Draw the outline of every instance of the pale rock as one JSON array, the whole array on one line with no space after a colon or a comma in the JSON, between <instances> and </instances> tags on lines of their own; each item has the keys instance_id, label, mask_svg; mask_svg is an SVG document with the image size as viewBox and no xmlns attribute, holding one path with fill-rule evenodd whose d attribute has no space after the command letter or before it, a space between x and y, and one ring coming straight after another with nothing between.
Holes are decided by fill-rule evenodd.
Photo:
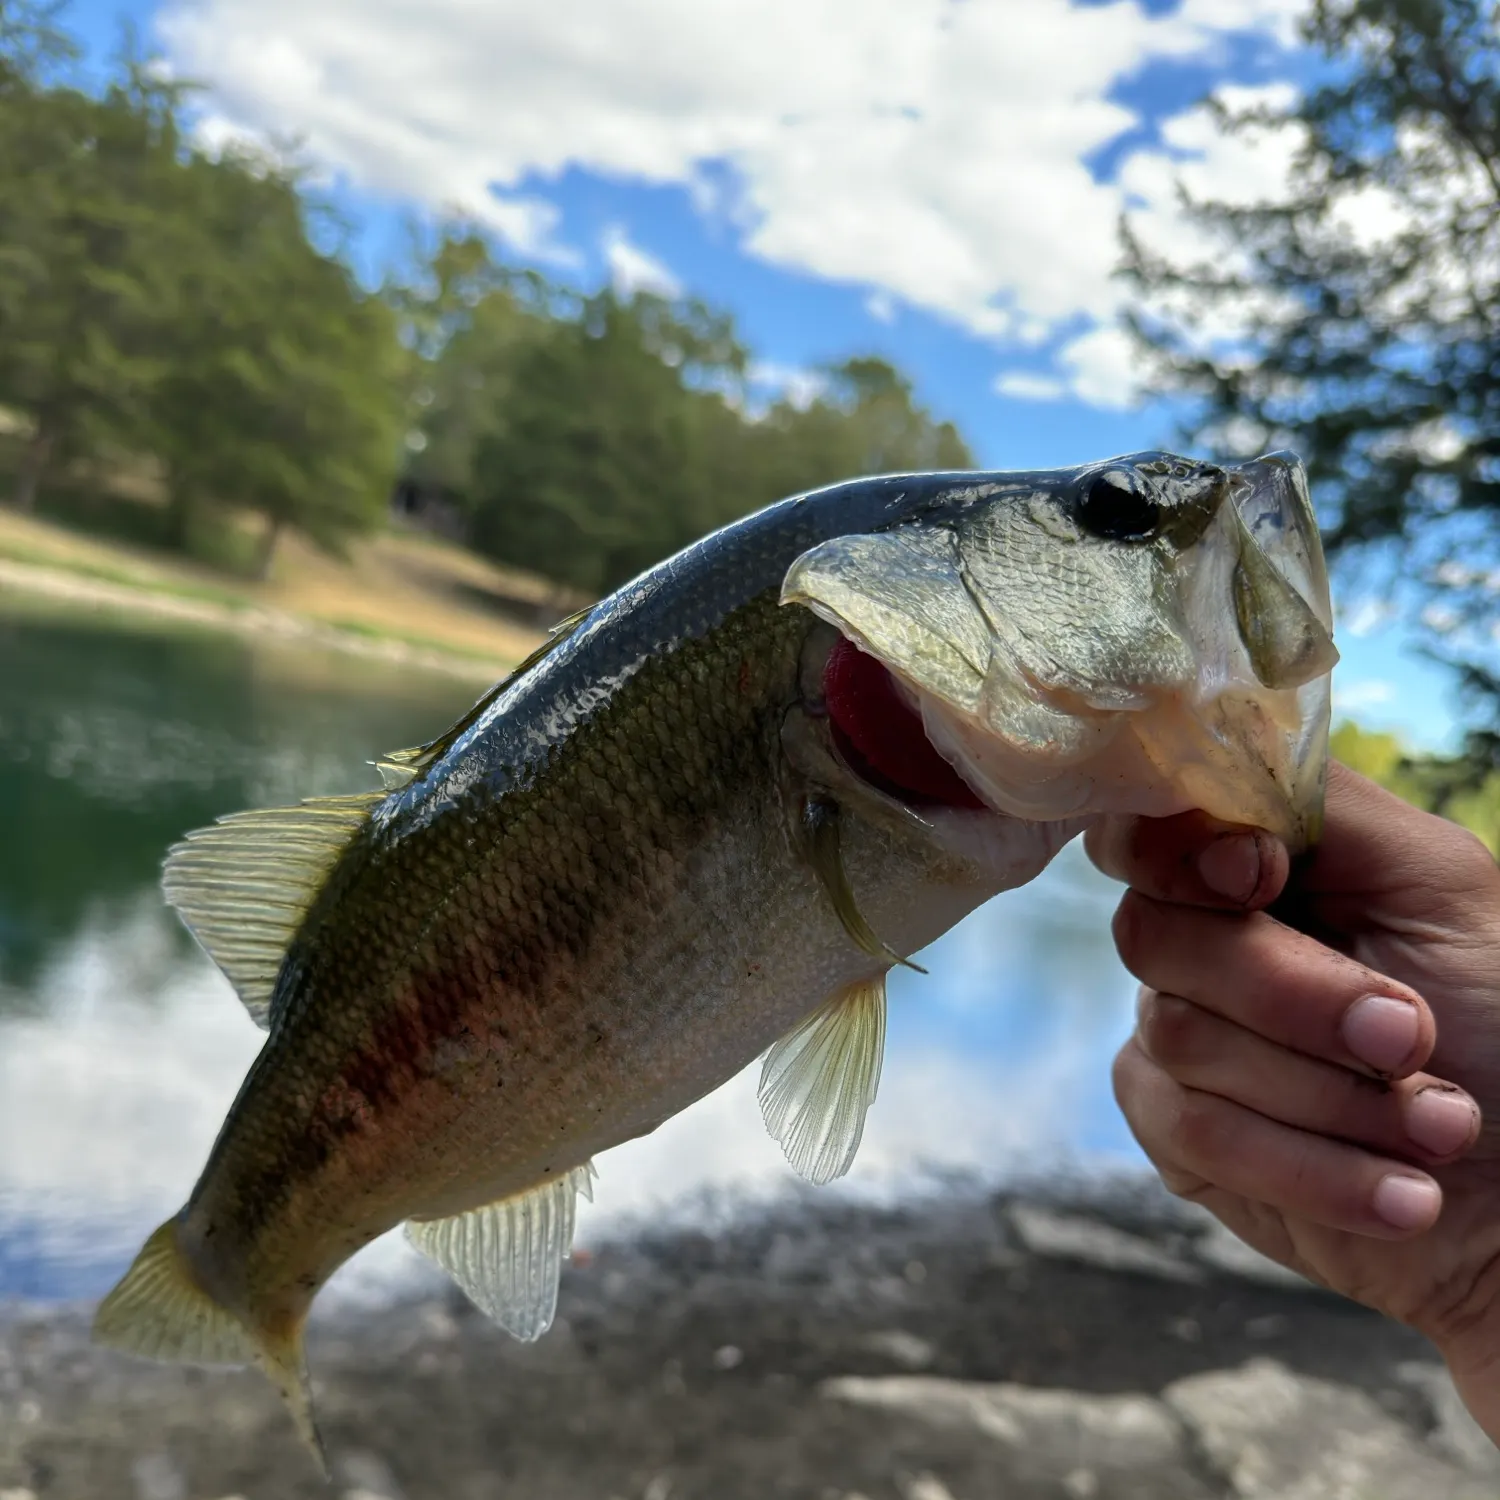
<instances>
[{"instance_id":1,"label":"pale rock","mask_svg":"<svg viewBox=\"0 0 1500 1500\"><path fill-rule=\"evenodd\" d=\"M159 1452L140 1456L132 1465L131 1473L138 1500L186 1500L187 1491L184 1477L169 1455Z\"/></svg>"},{"instance_id":2,"label":"pale rock","mask_svg":"<svg viewBox=\"0 0 1500 1500\"><path fill-rule=\"evenodd\" d=\"M1029 1253L1044 1258L1076 1262L1112 1271L1188 1283L1202 1281L1202 1270L1150 1240L1085 1216L1065 1214L1034 1205L1014 1204L1007 1215L1017 1236Z\"/></svg>"},{"instance_id":3,"label":"pale rock","mask_svg":"<svg viewBox=\"0 0 1500 1500\"><path fill-rule=\"evenodd\" d=\"M377 1453L366 1450L353 1450L339 1456L335 1464L337 1476L346 1488L344 1500L351 1500L357 1496L361 1500L404 1500L403 1490L386 1460Z\"/></svg>"},{"instance_id":4,"label":"pale rock","mask_svg":"<svg viewBox=\"0 0 1500 1500\"><path fill-rule=\"evenodd\" d=\"M904 1500L954 1500L952 1493L944 1483L935 1475L929 1471L898 1481Z\"/></svg>"},{"instance_id":5,"label":"pale rock","mask_svg":"<svg viewBox=\"0 0 1500 1500\"><path fill-rule=\"evenodd\" d=\"M1164 1392L1164 1401L1192 1433L1200 1452L1238 1500L1449 1500L1494 1500L1494 1490L1426 1449L1417 1435L1362 1392L1291 1372L1274 1361L1258 1358L1237 1369L1205 1373L1177 1381Z\"/></svg>"},{"instance_id":6,"label":"pale rock","mask_svg":"<svg viewBox=\"0 0 1500 1500\"><path fill-rule=\"evenodd\" d=\"M1180 1423L1160 1403L1144 1395L1096 1395L1061 1389L1038 1389L1014 1384L968 1382L937 1377L909 1375L873 1378L846 1376L824 1382L820 1392L827 1398L902 1414L932 1427L971 1434L1004 1446L1010 1468L1021 1478L1073 1485L1068 1494L1104 1493L1148 1497L1201 1497L1207 1492L1186 1473L1186 1448Z\"/></svg>"},{"instance_id":7,"label":"pale rock","mask_svg":"<svg viewBox=\"0 0 1500 1500\"><path fill-rule=\"evenodd\" d=\"M871 1332L861 1342L861 1347L909 1370L918 1371L930 1367L935 1360L937 1351L931 1342L903 1329L890 1329Z\"/></svg>"}]
</instances>

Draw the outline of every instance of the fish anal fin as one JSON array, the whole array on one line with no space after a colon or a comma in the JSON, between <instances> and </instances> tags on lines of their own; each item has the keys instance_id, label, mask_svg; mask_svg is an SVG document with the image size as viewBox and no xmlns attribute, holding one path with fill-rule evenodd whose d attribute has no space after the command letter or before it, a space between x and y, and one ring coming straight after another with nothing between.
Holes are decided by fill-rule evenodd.
<instances>
[{"instance_id":1,"label":"fish anal fin","mask_svg":"<svg viewBox=\"0 0 1500 1500\"><path fill-rule=\"evenodd\" d=\"M590 1197L594 1171L591 1162L525 1192L448 1218L409 1221L405 1230L411 1243L444 1270L479 1309L521 1341L539 1339L551 1325L555 1312L561 1266L571 1250L578 1194Z\"/></svg>"},{"instance_id":2,"label":"fish anal fin","mask_svg":"<svg viewBox=\"0 0 1500 1500\"><path fill-rule=\"evenodd\" d=\"M300 1317L279 1336L253 1330L201 1288L181 1247L177 1219L163 1225L150 1236L125 1275L99 1306L91 1332L96 1343L145 1358L190 1364L258 1366L277 1387L299 1433L312 1452L326 1479L328 1471L323 1447L314 1422L310 1385L303 1350L303 1324Z\"/></svg>"},{"instance_id":3,"label":"fish anal fin","mask_svg":"<svg viewBox=\"0 0 1500 1500\"><path fill-rule=\"evenodd\" d=\"M502 693L573 635L593 611L594 606L590 605L564 618L552 627L547 639L483 694L465 714L440 736L422 745L389 752L373 763L388 791L408 785L444 756L457 740L475 724Z\"/></svg>"},{"instance_id":4,"label":"fish anal fin","mask_svg":"<svg viewBox=\"0 0 1500 1500\"><path fill-rule=\"evenodd\" d=\"M841 810L838 803L827 795L816 794L807 796L803 804L801 833L806 858L828 897L835 913L852 942L866 955L884 963L900 965L922 974L926 970L889 948L872 929L859 908L843 864L840 831Z\"/></svg>"},{"instance_id":5,"label":"fish anal fin","mask_svg":"<svg viewBox=\"0 0 1500 1500\"><path fill-rule=\"evenodd\" d=\"M764 1060L758 1093L767 1129L781 1145L793 1169L819 1186L846 1174L853 1162L862 1136L867 1111L876 1096L883 1060L886 1014L885 973L856 982L836 992L770 1049Z\"/></svg>"},{"instance_id":6,"label":"fish anal fin","mask_svg":"<svg viewBox=\"0 0 1500 1500\"><path fill-rule=\"evenodd\" d=\"M371 793L306 800L297 806L238 812L193 832L169 850L161 875L163 895L225 974L257 1024L268 1025L273 990L286 950L337 860L386 793Z\"/></svg>"}]
</instances>

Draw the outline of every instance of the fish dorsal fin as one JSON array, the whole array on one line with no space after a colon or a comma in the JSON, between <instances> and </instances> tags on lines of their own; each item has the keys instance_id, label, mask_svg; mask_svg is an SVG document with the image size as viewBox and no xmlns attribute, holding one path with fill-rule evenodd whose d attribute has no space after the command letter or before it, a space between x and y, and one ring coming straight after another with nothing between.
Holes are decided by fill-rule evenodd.
<instances>
[{"instance_id":1,"label":"fish dorsal fin","mask_svg":"<svg viewBox=\"0 0 1500 1500\"><path fill-rule=\"evenodd\" d=\"M500 695L576 632L595 607L591 605L563 619L551 628L547 639L490 689L453 725L436 739L419 746L390 752L373 762L388 790L399 789L417 778L444 756L454 743L478 721Z\"/></svg>"},{"instance_id":2,"label":"fish dorsal fin","mask_svg":"<svg viewBox=\"0 0 1500 1500\"><path fill-rule=\"evenodd\" d=\"M860 911L843 865L840 829L841 810L838 803L826 795L810 795L803 804L802 837L806 858L828 897L835 913L850 939L866 955L879 961L900 965L925 974L926 970L890 949L876 934Z\"/></svg>"},{"instance_id":3,"label":"fish dorsal fin","mask_svg":"<svg viewBox=\"0 0 1500 1500\"><path fill-rule=\"evenodd\" d=\"M578 1194L592 1199L593 1164L588 1163L526 1192L447 1218L408 1222L405 1233L412 1244L441 1267L482 1311L521 1341L535 1341L550 1328L555 1312L561 1266L571 1250Z\"/></svg>"},{"instance_id":4,"label":"fish dorsal fin","mask_svg":"<svg viewBox=\"0 0 1500 1500\"><path fill-rule=\"evenodd\" d=\"M833 995L772 1047L765 1057L758 1093L767 1129L782 1146L794 1170L819 1186L846 1174L853 1162L862 1137L867 1110L876 1097L883 1059L886 1011L885 974L853 983Z\"/></svg>"},{"instance_id":5,"label":"fish dorsal fin","mask_svg":"<svg viewBox=\"0 0 1500 1500\"><path fill-rule=\"evenodd\" d=\"M163 895L228 978L258 1026L268 1025L273 990L288 946L337 859L386 793L372 793L312 799L295 806L234 813L190 834L169 850L163 869Z\"/></svg>"}]
</instances>

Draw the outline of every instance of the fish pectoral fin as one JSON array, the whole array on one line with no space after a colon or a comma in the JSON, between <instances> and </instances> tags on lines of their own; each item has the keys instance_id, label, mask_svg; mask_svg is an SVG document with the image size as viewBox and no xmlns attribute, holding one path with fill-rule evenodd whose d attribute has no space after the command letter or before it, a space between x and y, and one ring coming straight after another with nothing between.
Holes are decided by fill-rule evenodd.
<instances>
[{"instance_id":1,"label":"fish pectoral fin","mask_svg":"<svg viewBox=\"0 0 1500 1500\"><path fill-rule=\"evenodd\" d=\"M234 813L191 833L170 849L162 870L163 895L228 978L254 1020L263 1027L269 1024L272 993L287 949L336 861L386 793L372 793L311 799L296 806Z\"/></svg>"},{"instance_id":2,"label":"fish pectoral fin","mask_svg":"<svg viewBox=\"0 0 1500 1500\"><path fill-rule=\"evenodd\" d=\"M592 1199L593 1164L588 1163L526 1192L451 1217L407 1222L406 1235L414 1246L441 1267L482 1311L521 1341L536 1341L550 1328L555 1312L561 1266L571 1250L578 1194Z\"/></svg>"},{"instance_id":3,"label":"fish pectoral fin","mask_svg":"<svg viewBox=\"0 0 1500 1500\"><path fill-rule=\"evenodd\" d=\"M922 974L927 971L891 949L880 940L860 911L843 864L840 839L841 810L837 802L825 795L811 795L803 803L801 831L806 858L828 897L835 913L851 940L866 955L879 961L901 965Z\"/></svg>"},{"instance_id":4,"label":"fish pectoral fin","mask_svg":"<svg viewBox=\"0 0 1500 1500\"><path fill-rule=\"evenodd\" d=\"M301 1320L289 1326L278 1336L252 1328L209 1295L199 1285L182 1250L175 1218L160 1226L147 1240L126 1274L101 1303L93 1320L92 1337L96 1343L145 1358L193 1364L257 1366L277 1387L299 1433L327 1478L326 1458L314 1419L310 1385L304 1357Z\"/></svg>"},{"instance_id":5,"label":"fish pectoral fin","mask_svg":"<svg viewBox=\"0 0 1500 1500\"><path fill-rule=\"evenodd\" d=\"M883 1061L886 1014L885 973L857 982L837 992L770 1049L764 1060L758 1093L767 1129L782 1146L790 1164L804 1178L820 1186L845 1174L853 1163L862 1135L867 1111L875 1099Z\"/></svg>"}]
</instances>

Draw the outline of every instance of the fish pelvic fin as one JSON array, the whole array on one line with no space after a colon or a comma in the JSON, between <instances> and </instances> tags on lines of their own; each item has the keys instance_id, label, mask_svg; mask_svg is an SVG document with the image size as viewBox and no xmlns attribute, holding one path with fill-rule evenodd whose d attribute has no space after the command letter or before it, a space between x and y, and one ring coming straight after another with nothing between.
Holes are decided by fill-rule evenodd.
<instances>
[{"instance_id":1,"label":"fish pelvic fin","mask_svg":"<svg viewBox=\"0 0 1500 1500\"><path fill-rule=\"evenodd\" d=\"M255 1365L276 1385L300 1436L309 1447L325 1478L329 1473L326 1457L313 1417L311 1390L303 1350L303 1324L300 1318L282 1334L254 1330L200 1287L182 1250L176 1218L162 1225L150 1236L125 1275L99 1306L91 1330L96 1343L138 1356L168 1362L215 1365Z\"/></svg>"},{"instance_id":2,"label":"fish pelvic fin","mask_svg":"<svg viewBox=\"0 0 1500 1500\"><path fill-rule=\"evenodd\" d=\"M845 1174L853 1164L862 1136L867 1113L876 1098L883 1060L886 1024L885 973L842 987L773 1046L765 1056L758 1094L768 1133L781 1144L790 1164L804 1179L821 1186Z\"/></svg>"},{"instance_id":3,"label":"fish pelvic fin","mask_svg":"<svg viewBox=\"0 0 1500 1500\"><path fill-rule=\"evenodd\" d=\"M170 850L163 867L162 891L201 945L221 968L258 1026L269 1025L274 988L289 945L337 861L386 792L309 799L296 806L234 813L190 834Z\"/></svg>"}]
</instances>

